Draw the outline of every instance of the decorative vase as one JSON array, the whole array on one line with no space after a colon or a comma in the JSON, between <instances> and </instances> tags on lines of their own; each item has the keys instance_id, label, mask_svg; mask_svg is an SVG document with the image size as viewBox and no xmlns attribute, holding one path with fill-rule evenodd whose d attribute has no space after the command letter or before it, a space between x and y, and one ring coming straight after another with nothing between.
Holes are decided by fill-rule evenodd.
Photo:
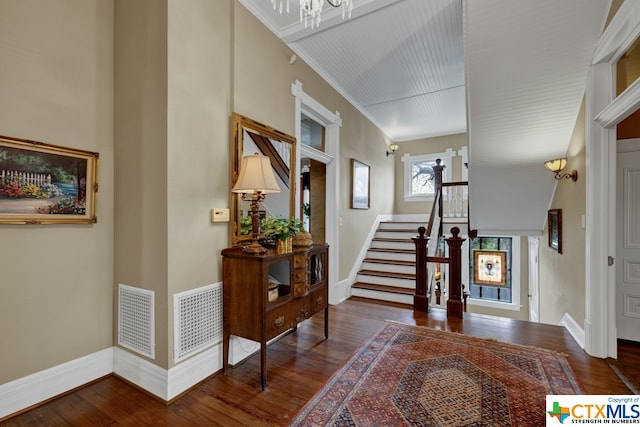
<instances>
[{"instance_id":1,"label":"decorative vase","mask_svg":"<svg viewBox=\"0 0 640 427\"><path fill-rule=\"evenodd\" d=\"M308 247L312 245L313 243L311 234L309 232L301 231L300 230L295 236L293 240L293 246L296 247Z\"/></svg>"}]
</instances>

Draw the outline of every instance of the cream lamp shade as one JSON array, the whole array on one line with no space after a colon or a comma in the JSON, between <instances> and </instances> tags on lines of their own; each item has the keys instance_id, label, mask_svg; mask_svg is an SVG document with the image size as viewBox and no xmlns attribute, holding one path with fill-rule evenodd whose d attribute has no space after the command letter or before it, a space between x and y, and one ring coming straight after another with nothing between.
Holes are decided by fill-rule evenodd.
<instances>
[{"instance_id":1,"label":"cream lamp shade","mask_svg":"<svg viewBox=\"0 0 640 427\"><path fill-rule=\"evenodd\" d=\"M255 153L253 155L244 157L241 166L238 179L232 190L235 193L248 193L259 192L264 194L280 192L280 188L276 180L269 158Z\"/></svg>"},{"instance_id":2,"label":"cream lamp shade","mask_svg":"<svg viewBox=\"0 0 640 427\"><path fill-rule=\"evenodd\" d=\"M555 172L559 172L565 168L567 162L567 158L560 158L556 159L547 161L544 163L545 167L551 171Z\"/></svg>"}]
</instances>

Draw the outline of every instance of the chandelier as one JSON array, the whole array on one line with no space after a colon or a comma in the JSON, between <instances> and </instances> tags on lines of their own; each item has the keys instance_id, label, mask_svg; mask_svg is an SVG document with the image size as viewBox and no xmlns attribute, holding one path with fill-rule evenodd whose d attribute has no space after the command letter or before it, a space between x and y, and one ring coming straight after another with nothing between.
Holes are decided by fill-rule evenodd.
<instances>
[{"instance_id":1,"label":"chandelier","mask_svg":"<svg viewBox=\"0 0 640 427\"><path fill-rule=\"evenodd\" d=\"M321 21L321 14L324 2L324 0L299 0L300 12L300 22L304 24L306 29L310 20L311 29L318 27ZM353 6L353 0L326 0L329 5L335 8L342 7L342 19L345 19L345 16L351 17ZM277 8L279 2L279 12L282 14L285 9L288 14L291 7L289 6L290 0L271 0L274 10Z\"/></svg>"}]
</instances>

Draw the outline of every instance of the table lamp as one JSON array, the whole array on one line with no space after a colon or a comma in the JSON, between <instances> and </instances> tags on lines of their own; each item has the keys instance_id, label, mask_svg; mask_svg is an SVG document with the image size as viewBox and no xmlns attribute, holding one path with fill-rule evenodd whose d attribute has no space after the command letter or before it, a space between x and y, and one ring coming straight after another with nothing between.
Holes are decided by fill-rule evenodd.
<instances>
[{"instance_id":1,"label":"table lamp","mask_svg":"<svg viewBox=\"0 0 640 427\"><path fill-rule=\"evenodd\" d=\"M244 247L244 253L257 254L265 253L266 249L258 242L259 226L259 222L258 211L259 203L265 199L267 193L275 193L280 192L269 158L258 153L254 154L243 158L238 178L232 190L233 193L241 193L241 199L245 201L249 201L251 206L250 213L252 221L252 243Z\"/></svg>"}]
</instances>

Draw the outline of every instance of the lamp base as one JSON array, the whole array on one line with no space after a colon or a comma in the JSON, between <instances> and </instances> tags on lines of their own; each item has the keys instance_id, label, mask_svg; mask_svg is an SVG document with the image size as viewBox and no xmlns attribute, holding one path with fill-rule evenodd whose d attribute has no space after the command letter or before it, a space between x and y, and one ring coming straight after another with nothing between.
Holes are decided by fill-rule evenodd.
<instances>
[{"instance_id":1,"label":"lamp base","mask_svg":"<svg viewBox=\"0 0 640 427\"><path fill-rule=\"evenodd\" d=\"M244 246L243 250L245 253L252 254L262 254L266 252L268 250L262 246L261 246L257 240L253 240L251 244Z\"/></svg>"}]
</instances>

